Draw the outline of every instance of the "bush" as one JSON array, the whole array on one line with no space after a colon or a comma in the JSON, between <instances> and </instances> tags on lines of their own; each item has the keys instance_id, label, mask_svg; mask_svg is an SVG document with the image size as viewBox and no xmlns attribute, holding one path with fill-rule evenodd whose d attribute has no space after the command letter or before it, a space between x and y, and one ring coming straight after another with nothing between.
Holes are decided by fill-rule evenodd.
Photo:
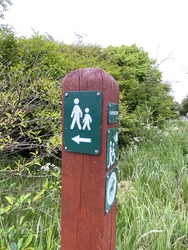
<instances>
[{"instance_id":1,"label":"bush","mask_svg":"<svg viewBox=\"0 0 188 250\"><path fill-rule=\"evenodd\" d=\"M162 123L175 116L175 107L173 99L170 95L170 86L161 82L162 73L155 66L155 61L149 59L148 54L135 45L127 46L102 48L98 46L86 45L68 45L54 41L52 38L35 34L31 38L16 37L13 30L9 29L5 29L0 31L0 56L2 59L0 66L0 90L1 94L0 107L1 116L0 121L0 155L21 152L29 158L33 159L34 155L40 158L48 157L52 154L60 159L61 149L61 83L64 76L70 72L79 68L96 67L100 67L113 76L120 86L120 145L125 146L130 142L131 138L139 134L139 127L143 124L149 124L153 125Z\"/></svg>"}]
</instances>

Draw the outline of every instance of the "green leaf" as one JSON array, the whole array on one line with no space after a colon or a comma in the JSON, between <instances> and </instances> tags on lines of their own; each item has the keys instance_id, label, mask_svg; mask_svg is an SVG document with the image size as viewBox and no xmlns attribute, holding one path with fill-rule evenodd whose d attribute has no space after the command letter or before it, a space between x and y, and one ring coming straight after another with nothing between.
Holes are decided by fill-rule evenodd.
<instances>
[{"instance_id":1,"label":"green leaf","mask_svg":"<svg viewBox=\"0 0 188 250\"><path fill-rule=\"evenodd\" d=\"M18 247L16 243L14 242L13 241L10 245L10 250L18 250Z\"/></svg>"},{"instance_id":2,"label":"green leaf","mask_svg":"<svg viewBox=\"0 0 188 250\"><path fill-rule=\"evenodd\" d=\"M39 194L38 194L33 198L33 202L34 202L42 198L43 196Z\"/></svg>"},{"instance_id":3,"label":"green leaf","mask_svg":"<svg viewBox=\"0 0 188 250\"><path fill-rule=\"evenodd\" d=\"M10 203L9 204L13 205L15 198L11 196L5 196L6 200Z\"/></svg>"},{"instance_id":4,"label":"green leaf","mask_svg":"<svg viewBox=\"0 0 188 250\"><path fill-rule=\"evenodd\" d=\"M0 215L1 215L7 212L11 209L11 206L7 206L3 208L0 208Z\"/></svg>"},{"instance_id":5,"label":"green leaf","mask_svg":"<svg viewBox=\"0 0 188 250\"><path fill-rule=\"evenodd\" d=\"M23 244L23 240L25 239L22 238L18 240L18 249L22 249L21 248Z\"/></svg>"},{"instance_id":6,"label":"green leaf","mask_svg":"<svg viewBox=\"0 0 188 250\"><path fill-rule=\"evenodd\" d=\"M29 194L23 195L20 197L20 203L26 202L24 201L28 199L27 198L31 195L31 193L27 193Z\"/></svg>"},{"instance_id":7,"label":"green leaf","mask_svg":"<svg viewBox=\"0 0 188 250\"><path fill-rule=\"evenodd\" d=\"M19 225L23 225L22 224L24 220L25 216L23 216L20 218Z\"/></svg>"},{"instance_id":8,"label":"green leaf","mask_svg":"<svg viewBox=\"0 0 188 250\"><path fill-rule=\"evenodd\" d=\"M25 242L24 247L25 248L30 244L33 238L33 234L30 234L27 238Z\"/></svg>"}]
</instances>

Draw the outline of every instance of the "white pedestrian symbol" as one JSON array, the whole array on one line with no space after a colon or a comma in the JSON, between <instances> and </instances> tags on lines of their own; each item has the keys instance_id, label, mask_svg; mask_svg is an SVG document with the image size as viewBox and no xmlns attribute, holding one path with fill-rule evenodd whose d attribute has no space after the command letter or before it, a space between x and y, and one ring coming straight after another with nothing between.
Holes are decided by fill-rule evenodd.
<instances>
[{"instance_id":1,"label":"white pedestrian symbol","mask_svg":"<svg viewBox=\"0 0 188 250\"><path fill-rule=\"evenodd\" d=\"M77 125L79 130L85 130L87 128L89 130L91 130L90 123L92 123L92 119L89 113L89 108L85 108L85 115L83 119L83 127L82 129L81 123L81 119L83 115L83 113L79 105L78 105L80 101L78 98L75 98L74 100L74 104L75 104L72 111L71 115L72 121L70 128L70 129L74 129L75 125Z\"/></svg>"},{"instance_id":2,"label":"white pedestrian symbol","mask_svg":"<svg viewBox=\"0 0 188 250\"><path fill-rule=\"evenodd\" d=\"M71 114L71 118L73 118L70 129L73 129L76 123L80 131L82 128L80 122L81 117L82 119L82 109L81 111L79 104L78 106L79 100L80 99L76 98L74 100L75 105L74 106Z\"/></svg>"},{"instance_id":3,"label":"white pedestrian symbol","mask_svg":"<svg viewBox=\"0 0 188 250\"><path fill-rule=\"evenodd\" d=\"M88 130L91 130L90 125L91 122L92 124L92 119L89 113L89 108L87 108L86 107L85 112L86 113L83 120L84 126L83 124L83 129L84 131L87 126Z\"/></svg>"}]
</instances>

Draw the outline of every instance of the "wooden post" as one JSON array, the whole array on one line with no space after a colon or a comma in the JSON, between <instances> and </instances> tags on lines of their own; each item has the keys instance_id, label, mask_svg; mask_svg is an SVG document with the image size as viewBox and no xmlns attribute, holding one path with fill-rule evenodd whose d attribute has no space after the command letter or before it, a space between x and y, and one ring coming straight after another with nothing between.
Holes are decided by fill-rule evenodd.
<instances>
[{"instance_id":1,"label":"wooden post","mask_svg":"<svg viewBox=\"0 0 188 250\"><path fill-rule=\"evenodd\" d=\"M116 238L116 201L117 179L117 144L119 91L119 86L113 77L100 68L88 68L86 69L79 69L67 75L63 80L63 90L62 99L63 103L62 116L63 134L62 163L62 193L61 216L61 250L115 250Z\"/></svg>"}]
</instances>

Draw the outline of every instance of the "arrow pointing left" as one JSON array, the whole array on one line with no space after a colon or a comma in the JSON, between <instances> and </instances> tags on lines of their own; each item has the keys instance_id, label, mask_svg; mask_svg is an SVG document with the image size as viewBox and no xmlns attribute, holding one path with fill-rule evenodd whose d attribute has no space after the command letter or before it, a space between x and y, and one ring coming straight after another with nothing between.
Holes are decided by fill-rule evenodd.
<instances>
[{"instance_id":1,"label":"arrow pointing left","mask_svg":"<svg viewBox=\"0 0 188 250\"><path fill-rule=\"evenodd\" d=\"M91 143L91 138L81 138L80 135L78 135L76 136L72 138L70 138L78 144L80 144L80 142Z\"/></svg>"}]
</instances>

